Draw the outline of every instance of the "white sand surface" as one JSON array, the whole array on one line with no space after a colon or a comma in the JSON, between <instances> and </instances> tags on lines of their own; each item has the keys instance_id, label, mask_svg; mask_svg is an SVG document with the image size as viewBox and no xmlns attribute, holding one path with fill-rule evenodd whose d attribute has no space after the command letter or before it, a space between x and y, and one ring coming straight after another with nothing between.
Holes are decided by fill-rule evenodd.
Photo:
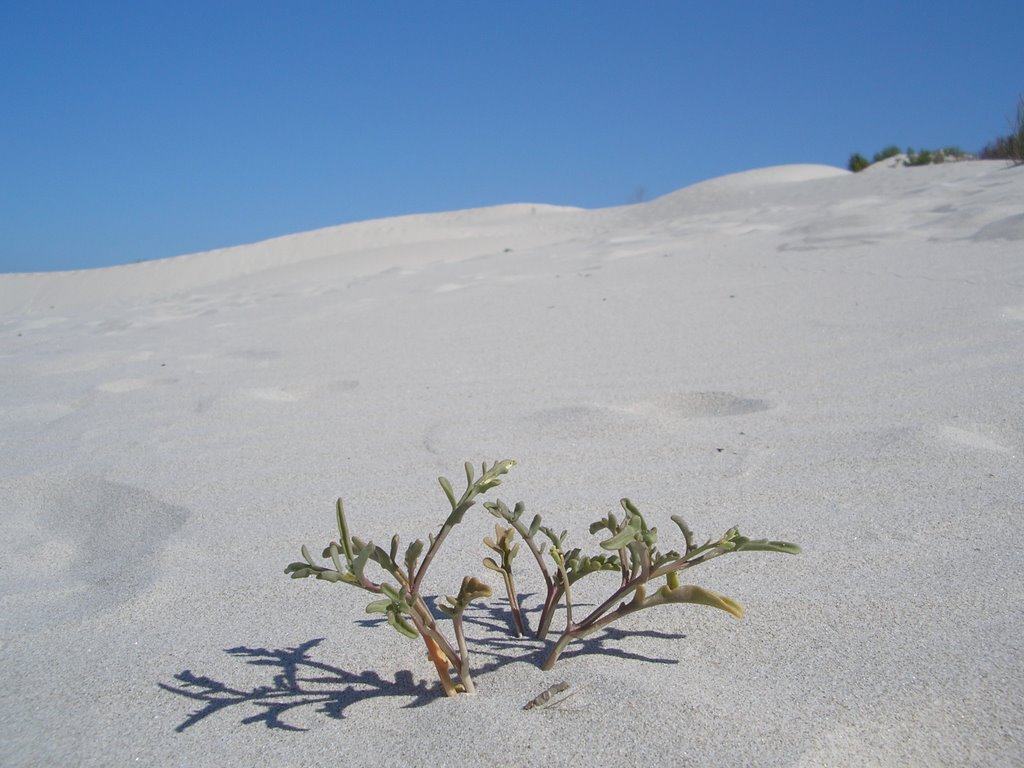
<instances>
[{"instance_id":1,"label":"white sand surface","mask_svg":"<svg viewBox=\"0 0 1024 768\"><path fill-rule=\"evenodd\" d=\"M366 222L205 254L88 272L0 276L0 765L358 765L1022 765L1024 746L1024 171L996 161L857 173L814 165L766 169L707 182L644 204L597 211L522 205ZM672 543L668 515L683 513L702 540L738 523L744 533L799 542L803 555L736 554L691 571L687 580L732 596L748 609L745 620L695 605L645 611L568 650L552 672L541 672L544 646L501 633L502 614L482 608L467 619L479 694L445 699L421 647L362 613L369 596L357 589L283 575L304 542L316 553L334 536L333 501L343 494L355 533L383 543L397 530L406 542L436 530L447 510L436 476L461 477L462 461L520 460L493 497L525 502L578 545L597 548L586 526L629 495ZM452 595L464 573L499 581L479 564L494 519L476 507L430 570L429 591ZM563 679L574 695L558 708L522 711L525 701ZM540 582L520 555L520 589L535 620Z\"/></svg>"}]
</instances>

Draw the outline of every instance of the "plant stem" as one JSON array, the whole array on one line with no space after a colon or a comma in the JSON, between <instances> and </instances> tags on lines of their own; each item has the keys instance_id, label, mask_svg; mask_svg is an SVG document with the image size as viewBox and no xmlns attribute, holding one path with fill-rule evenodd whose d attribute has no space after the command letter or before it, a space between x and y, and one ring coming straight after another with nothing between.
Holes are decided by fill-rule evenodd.
<instances>
[{"instance_id":1,"label":"plant stem","mask_svg":"<svg viewBox=\"0 0 1024 768\"><path fill-rule=\"evenodd\" d=\"M410 588L410 592L418 596L420 586L431 563L437 552L447 536L454 526L446 523L441 529L428 550L415 576L412 580Z\"/></svg>"},{"instance_id":2,"label":"plant stem","mask_svg":"<svg viewBox=\"0 0 1024 768\"><path fill-rule=\"evenodd\" d=\"M546 637L553 619L554 612L564 592L554 584L550 584L544 606L536 635L537 639L544 640Z\"/></svg>"},{"instance_id":3,"label":"plant stem","mask_svg":"<svg viewBox=\"0 0 1024 768\"><path fill-rule=\"evenodd\" d=\"M713 548L696 557L686 556L674 561L667 563L656 569L650 574L650 580L666 574L672 571L681 571L728 553L731 550L726 550Z\"/></svg>"},{"instance_id":4,"label":"plant stem","mask_svg":"<svg viewBox=\"0 0 1024 768\"><path fill-rule=\"evenodd\" d=\"M510 573L506 571L502 571L504 579L514 623L517 637L522 637L526 634L514 582Z\"/></svg>"},{"instance_id":5,"label":"plant stem","mask_svg":"<svg viewBox=\"0 0 1024 768\"><path fill-rule=\"evenodd\" d=\"M549 591L554 582L544 562L543 555L526 527L519 522L514 520L509 520L526 543L537 563Z\"/></svg>"},{"instance_id":6,"label":"plant stem","mask_svg":"<svg viewBox=\"0 0 1024 768\"><path fill-rule=\"evenodd\" d=\"M539 639L543 640L547 633L552 617L553 611L561 596L553 578L547 568L542 554L528 528L521 520L514 517L504 507L500 507L503 519L516 530L527 545L537 564L545 583L547 594L536 636ZM517 624L520 628L521 634L525 636L525 630L520 620ZM516 604L518 609L518 600Z\"/></svg>"},{"instance_id":7,"label":"plant stem","mask_svg":"<svg viewBox=\"0 0 1024 768\"><path fill-rule=\"evenodd\" d=\"M562 582L565 599L566 613L566 632L569 632L574 627L572 617L572 604L569 578L565 568L561 553L560 552L556 562Z\"/></svg>"},{"instance_id":8,"label":"plant stem","mask_svg":"<svg viewBox=\"0 0 1024 768\"><path fill-rule=\"evenodd\" d=\"M462 613L458 612L452 617L456 637L459 648L459 652L460 658L458 668L459 676L466 694L475 694L475 686L472 679L468 658L469 658L468 650L465 639L463 626Z\"/></svg>"},{"instance_id":9,"label":"plant stem","mask_svg":"<svg viewBox=\"0 0 1024 768\"><path fill-rule=\"evenodd\" d=\"M428 658L434 663L441 684L447 696L451 697L458 694L448 672L449 660L434 640L428 635L421 635L426 645Z\"/></svg>"},{"instance_id":10,"label":"plant stem","mask_svg":"<svg viewBox=\"0 0 1024 768\"><path fill-rule=\"evenodd\" d=\"M475 687L471 677L468 659L468 650L465 642L461 616L454 621L458 650L457 652L436 627L436 623L423 600L417 596L410 617L414 625L426 644L428 656L435 666L442 686L447 696L454 696L460 693L452 681L448 670L450 666L456 668L465 693L475 693Z\"/></svg>"},{"instance_id":11,"label":"plant stem","mask_svg":"<svg viewBox=\"0 0 1024 768\"><path fill-rule=\"evenodd\" d=\"M614 593L603 603L592 611L578 626L584 628L588 627L595 623L605 613L614 605L624 600L626 596L635 591L638 587L642 585L643 580L637 579L633 579L621 587Z\"/></svg>"},{"instance_id":12,"label":"plant stem","mask_svg":"<svg viewBox=\"0 0 1024 768\"><path fill-rule=\"evenodd\" d=\"M421 598L417 598L414 608L414 613L410 616L422 634L430 635L449 659L456 659L458 654L437 627L436 622Z\"/></svg>"},{"instance_id":13,"label":"plant stem","mask_svg":"<svg viewBox=\"0 0 1024 768\"><path fill-rule=\"evenodd\" d=\"M651 606L660 604L666 601L653 597L649 599L643 597L642 584L635 584L630 589L639 590L632 601L623 604L616 610L601 618L598 609L602 613L606 608L597 609L581 623L563 633L559 638L542 667L546 672L551 670L566 647L575 640L584 638L629 614ZM615 595L621 595L624 590L620 590Z\"/></svg>"},{"instance_id":14,"label":"plant stem","mask_svg":"<svg viewBox=\"0 0 1024 768\"><path fill-rule=\"evenodd\" d=\"M569 633L565 633L559 638L554 647L542 666L542 670L549 671L553 668L559 657L567 645L572 642L575 636Z\"/></svg>"}]
</instances>

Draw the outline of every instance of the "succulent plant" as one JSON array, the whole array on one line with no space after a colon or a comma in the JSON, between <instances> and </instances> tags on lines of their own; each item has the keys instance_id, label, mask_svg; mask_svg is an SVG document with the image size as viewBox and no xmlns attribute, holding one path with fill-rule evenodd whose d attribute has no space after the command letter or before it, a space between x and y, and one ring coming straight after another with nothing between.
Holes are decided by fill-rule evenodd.
<instances>
[{"instance_id":1,"label":"succulent plant","mask_svg":"<svg viewBox=\"0 0 1024 768\"><path fill-rule=\"evenodd\" d=\"M482 563L485 567L502 575L516 632L516 637L523 637L526 633L512 571L512 560L517 555L520 545L514 542L515 531L511 528L505 528L499 523L495 523L495 538L485 537L484 544L501 556L500 564L491 557L485 557Z\"/></svg>"},{"instance_id":2,"label":"succulent plant","mask_svg":"<svg viewBox=\"0 0 1024 768\"><path fill-rule=\"evenodd\" d=\"M534 554L547 587L547 593L537 633L539 639L546 638L556 608L564 601L567 624L542 666L549 671L569 643L587 636L636 611L669 603L694 603L721 609L740 619L744 611L737 601L698 586L679 584L679 572L730 552L761 551L795 554L800 551L797 545L782 541L752 540L740 534L738 528L731 528L721 537L697 547L692 531L680 516L671 516L684 540L684 553L658 550L658 529L649 527L639 510L628 498L620 501L626 515L620 519L613 512L589 526L592 534L607 530L609 537L599 544L607 554L584 555L578 547L567 551L565 546L566 532L559 534L541 524L540 516L535 516L528 527L521 522L525 507L519 503L512 511L500 501L484 503L490 513L507 521L520 535ZM613 570L621 574L620 585L605 601L579 621L574 621L571 588L574 583L591 574ZM545 544L555 567L554 574L545 567L543 556ZM650 582L663 577L666 583L648 594ZM548 540L537 545L537 533L543 534Z\"/></svg>"},{"instance_id":3,"label":"succulent plant","mask_svg":"<svg viewBox=\"0 0 1024 768\"><path fill-rule=\"evenodd\" d=\"M600 542L601 551L591 555L565 545L569 532L556 533L535 514L527 526L522 501L510 509L500 499L483 505L498 520L494 537L484 537L484 545L500 557L484 557L483 566L502 575L517 637L527 635L513 577L512 562L525 542L546 586L535 638L546 640L557 608L564 606L566 623L543 663L543 670L550 670L567 646L637 611L673 603L707 605L742 619L744 610L735 600L695 585L680 585L679 573L731 552L756 551L797 554L800 547L788 542L746 538L734 526L719 538L697 545L692 531L680 515L670 516L683 538L682 552L658 548L658 529L651 527L630 499L621 499L622 518L611 512L590 526L591 535L606 532L607 538ZM457 595L438 604L438 609L452 620L455 643L448 642L421 593L426 572L452 528L460 523L479 496L497 486L515 462L506 459L489 467L485 462L477 479L472 464L466 463L466 490L457 498L449 481L443 477L438 479L452 509L437 534L409 545L399 562L399 537L394 535L388 551L350 535L341 498L335 507L340 540L329 543L322 556L332 565L317 565L302 546L303 561L291 563L284 571L294 578L310 578L353 585L379 596L367 606L367 612L384 614L391 626L406 637L422 637L446 695L475 692L462 616L472 601L492 596L491 587L473 576L465 576ZM573 612L572 587L580 580L599 572L618 572L619 583L606 600L577 620ZM371 561L395 581L372 581L365 572ZM452 681L453 668L460 682Z\"/></svg>"},{"instance_id":4,"label":"succulent plant","mask_svg":"<svg viewBox=\"0 0 1024 768\"><path fill-rule=\"evenodd\" d=\"M476 479L473 464L466 462L466 488L461 497L456 497L449 479L441 477L439 482L451 506L451 511L437 534L428 537L429 547L419 538L407 547L402 562L398 561L399 537L393 536L388 551L350 535L341 498L337 500L336 511L339 540L330 542L322 556L329 559L333 567L315 564L304 544L302 548L303 561L290 563L284 571L294 578L314 577L320 580L350 584L382 597L370 603L366 609L368 613L383 613L392 627L409 638L422 637L446 694L451 696L461 692L475 693L463 629L462 614L472 599L491 595L490 587L474 578L466 577L457 596L441 609L453 619L454 645L443 634L421 593L427 571L451 530L460 523L479 495L499 485L500 479L516 462L507 459L491 466L483 463L480 477ZM365 571L371 560L393 578L395 583L372 581ZM453 683L449 668L455 669L460 683Z\"/></svg>"}]
</instances>

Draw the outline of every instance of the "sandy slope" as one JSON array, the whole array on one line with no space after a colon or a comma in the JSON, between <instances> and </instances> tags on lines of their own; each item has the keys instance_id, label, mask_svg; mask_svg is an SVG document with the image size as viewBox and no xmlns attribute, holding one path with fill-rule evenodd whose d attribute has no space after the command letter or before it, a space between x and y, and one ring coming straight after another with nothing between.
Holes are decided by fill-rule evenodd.
<instances>
[{"instance_id":1,"label":"sandy slope","mask_svg":"<svg viewBox=\"0 0 1024 768\"><path fill-rule=\"evenodd\" d=\"M636 206L594 211L523 205L367 222L206 254L91 272L0 276L0 547L0 764L207 765L436 764L568 765L597 758L679 765L1019 765L1024 731L1022 464L1024 439L1024 169L974 162L914 169L874 169L856 175L818 166L782 167L721 178ZM376 539L423 536L444 517L436 475L460 476L462 460L520 459L498 496L526 504L585 545L588 524L628 494L657 524L682 511L701 537L739 523L745 533L799 541L803 556L736 555L691 572L694 581L736 598L749 610L745 621L699 607L651 610L568 652L551 674L539 671L540 646L506 639L485 610L471 621L478 696L440 699L422 648L382 626L363 627L365 594L340 586L288 580L281 571L305 542L315 550L333 536L332 499L343 493L357 533ZM463 573L487 574L478 563L491 518L472 512L430 574L437 592L453 593ZM522 712L526 700L562 679L576 692L559 710Z\"/></svg>"}]
</instances>

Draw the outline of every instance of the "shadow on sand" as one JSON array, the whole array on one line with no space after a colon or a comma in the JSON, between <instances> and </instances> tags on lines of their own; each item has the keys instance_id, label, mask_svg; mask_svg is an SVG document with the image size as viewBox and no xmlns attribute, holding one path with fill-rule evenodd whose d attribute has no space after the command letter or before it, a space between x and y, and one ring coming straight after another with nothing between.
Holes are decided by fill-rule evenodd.
<instances>
[{"instance_id":1,"label":"shadow on sand","mask_svg":"<svg viewBox=\"0 0 1024 768\"><path fill-rule=\"evenodd\" d=\"M311 653L324 639L316 638L294 647L281 649L252 648L242 646L226 649L227 654L244 660L248 664L267 667L271 683L246 690L186 670L175 675L176 684L159 683L161 689L196 701L200 706L174 729L181 733L213 714L232 707L248 705L256 708L258 712L241 720L242 724L262 723L269 728L294 731L307 730L286 722L285 716L298 708L313 707L329 717L343 719L346 707L365 699L383 696L394 696L413 699L405 707L423 706L436 697L436 692L423 681L414 682L412 672L398 671L393 681L384 679L375 672L352 673L312 658Z\"/></svg>"},{"instance_id":2,"label":"shadow on sand","mask_svg":"<svg viewBox=\"0 0 1024 768\"><path fill-rule=\"evenodd\" d=\"M373 671L353 673L315 659L311 654L324 639L314 638L294 647L272 649L241 646L227 649L226 653L250 665L266 667L270 683L245 690L186 669L175 675L175 683L159 683L160 689L192 700L199 705L174 729L180 733L214 714L233 707L255 708L257 712L242 719L241 724L263 723L268 728L293 731L307 730L287 722L286 717L296 709L311 707L330 718L343 719L346 708L361 701L381 697L396 697L403 700L402 708L422 707L444 696L438 682L415 681L411 670L400 670L389 681ZM506 610L489 606L467 611L465 621L487 631L487 635L471 642L474 677L485 675L508 663L523 662L541 667L553 642L510 636ZM561 655L564 661L589 654L659 664L676 664L678 659L652 657L624 650L617 645L620 641L640 637L667 640L683 639L686 635L653 631L630 631L608 628L596 635L576 642ZM376 618L356 621L361 626L375 626L386 622Z\"/></svg>"}]
</instances>

